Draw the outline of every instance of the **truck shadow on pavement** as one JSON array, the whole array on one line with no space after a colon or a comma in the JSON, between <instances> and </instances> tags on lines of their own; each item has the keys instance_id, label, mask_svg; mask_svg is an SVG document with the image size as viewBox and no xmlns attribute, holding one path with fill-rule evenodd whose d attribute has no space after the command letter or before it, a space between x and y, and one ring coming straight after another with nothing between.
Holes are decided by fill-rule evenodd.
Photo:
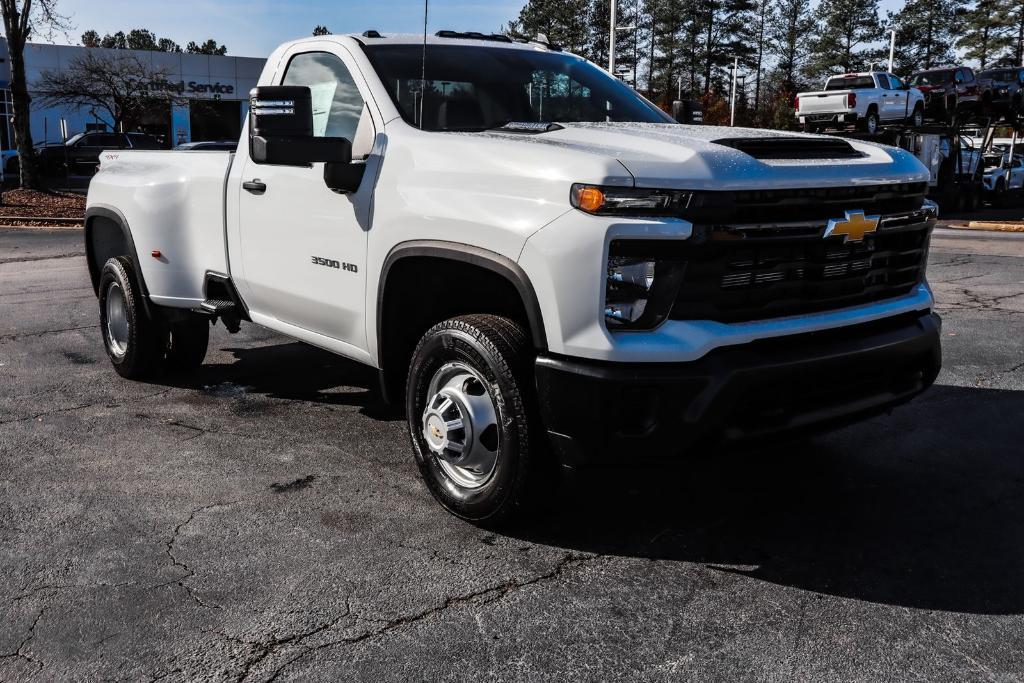
<instances>
[{"instance_id":1,"label":"truck shadow on pavement","mask_svg":"<svg viewBox=\"0 0 1024 683\"><path fill-rule=\"evenodd\" d=\"M672 466L617 469L591 473L548 503L536 516L502 533L526 541L583 552L696 563L723 575L740 575L825 594L911 608L982 614L1024 614L1024 391L936 386L922 397L887 416L812 439L741 451L699 454ZM223 384L244 386L250 396L352 406L373 419L396 420L401 416L381 403L374 370L298 342L250 348L222 348L235 357L234 363L209 363L193 374L164 380L167 385L203 390Z\"/></svg>"},{"instance_id":2,"label":"truck shadow on pavement","mask_svg":"<svg viewBox=\"0 0 1024 683\"><path fill-rule=\"evenodd\" d=\"M217 393L219 387L238 387L241 394L265 396L269 398L318 403L338 406L345 405L358 407L362 413L374 419L393 420L402 418L398 412L384 405L379 393L377 372L372 368L300 342L293 342L248 348L223 348L218 350L232 355L236 361L229 363L208 362L190 374L164 376L156 380L162 385ZM229 389L222 393L232 394Z\"/></svg>"},{"instance_id":3,"label":"truck shadow on pavement","mask_svg":"<svg viewBox=\"0 0 1024 683\"><path fill-rule=\"evenodd\" d=\"M622 470L593 475L554 510L511 533L524 540L587 552L699 563L713 570L852 599L914 608L985 614L1024 614L1024 392L938 386L892 415L794 444L708 458L675 470Z\"/></svg>"}]
</instances>

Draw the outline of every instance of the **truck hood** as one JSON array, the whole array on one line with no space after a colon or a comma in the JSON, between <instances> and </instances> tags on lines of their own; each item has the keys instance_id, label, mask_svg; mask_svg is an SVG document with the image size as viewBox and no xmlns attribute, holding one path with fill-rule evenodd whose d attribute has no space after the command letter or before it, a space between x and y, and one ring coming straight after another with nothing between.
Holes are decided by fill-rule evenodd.
<instances>
[{"instance_id":1,"label":"truck hood","mask_svg":"<svg viewBox=\"0 0 1024 683\"><path fill-rule=\"evenodd\" d=\"M867 185L895 182L927 182L930 176L926 167L910 154L900 149L861 141L847 141L861 155L857 158L824 158L760 159L720 142L739 139L800 138L812 144L817 140L835 143L834 137L769 130L668 124L611 123L572 123L559 130L538 134L492 132L485 135L516 139L529 144L615 159L629 172L637 186L676 189L732 190Z\"/></svg>"}]
</instances>

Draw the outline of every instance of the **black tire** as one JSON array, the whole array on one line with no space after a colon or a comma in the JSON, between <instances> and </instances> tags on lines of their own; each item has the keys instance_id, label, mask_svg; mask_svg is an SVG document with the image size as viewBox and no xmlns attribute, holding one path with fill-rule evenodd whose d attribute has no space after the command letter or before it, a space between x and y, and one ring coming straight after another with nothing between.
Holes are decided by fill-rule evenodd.
<instances>
[{"instance_id":1,"label":"black tire","mask_svg":"<svg viewBox=\"0 0 1024 683\"><path fill-rule=\"evenodd\" d=\"M101 332L108 357L119 375L128 379L143 379L153 376L159 369L163 356L165 336L160 326L147 315L140 287L136 279L131 259L125 255L108 259L101 272L99 282L99 303ZM115 320L111 321L110 312L115 314ZM124 333L112 331L115 327ZM118 297L112 302L111 297Z\"/></svg>"},{"instance_id":2,"label":"black tire","mask_svg":"<svg viewBox=\"0 0 1024 683\"><path fill-rule=\"evenodd\" d=\"M529 336L520 324L499 316L479 314L462 316L439 323L426 332L413 353L406 384L406 413L414 455L421 474L430 492L445 509L463 519L488 526L500 525L520 515L530 507L538 461L540 424L537 419L531 377L533 354ZM461 484L453 473L452 454L438 445L438 440L458 439L458 430L432 433L438 453L428 442L428 400L434 408L442 394L436 393L438 378L467 367L484 381L470 379L461 386L464 392L490 400L496 422L477 430L470 421L470 431L481 431L480 439L471 438L465 430L461 437L467 444L466 453L476 453L480 443L495 456L487 474L480 474L480 480L470 485ZM491 440L485 444L484 436L489 430ZM442 420L450 420L453 413L446 413ZM471 410L454 413L460 418Z\"/></svg>"},{"instance_id":3,"label":"black tire","mask_svg":"<svg viewBox=\"0 0 1024 683\"><path fill-rule=\"evenodd\" d=\"M1007 195L1005 179L1003 178L999 178L996 183L992 199L992 206L998 208L1004 208L1007 204Z\"/></svg>"},{"instance_id":4,"label":"black tire","mask_svg":"<svg viewBox=\"0 0 1024 683\"><path fill-rule=\"evenodd\" d=\"M917 128L923 126L924 122L924 111L923 106L919 102L915 107L907 122L911 126Z\"/></svg>"},{"instance_id":5,"label":"black tire","mask_svg":"<svg viewBox=\"0 0 1024 683\"><path fill-rule=\"evenodd\" d=\"M191 371L201 366L206 355L209 341L210 326L209 317L195 315L186 320L174 323L169 326L165 362L168 369L180 371Z\"/></svg>"},{"instance_id":6,"label":"black tire","mask_svg":"<svg viewBox=\"0 0 1024 683\"><path fill-rule=\"evenodd\" d=\"M819 125L808 123L803 123L803 131L806 133L818 133L820 129Z\"/></svg>"},{"instance_id":7,"label":"black tire","mask_svg":"<svg viewBox=\"0 0 1024 683\"><path fill-rule=\"evenodd\" d=\"M958 119L959 119L960 109L958 101L954 99L950 99L946 101L945 114L945 120L948 125L955 126Z\"/></svg>"},{"instance_id":8,"label":"black tire","mask_svg":"<svg viewBox=\"0 0 1024 683\"><path fill-rule=\"evenodd\" d=\"M866 114L864 118L859 121L858 125L862 132L873 134L878 131L880 121L877 110L871 108Z\"/></svg>"}]
</instances>

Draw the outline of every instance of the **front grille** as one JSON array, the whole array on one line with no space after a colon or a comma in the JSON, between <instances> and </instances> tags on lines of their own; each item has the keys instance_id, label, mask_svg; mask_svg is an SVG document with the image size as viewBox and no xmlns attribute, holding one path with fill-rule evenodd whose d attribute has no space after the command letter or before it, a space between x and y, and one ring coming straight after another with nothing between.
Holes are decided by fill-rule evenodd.
<instances>
[{"instance_id":1,"label":"front grille","mask_svg":"<svg viewBox=\"0 0 1024 683\"><path fill-rule=\"evenodd\" d=\"M866 215L888 215L915 211L920 208L928 188L926 183L899 183L884 185L850 186L809 189L769 189L695 193L689 205L680 215L696 224L755 224L818 220L826 221L831 218L842 217L845 210L863 210Z\"/></svg>"},{"instance_id":2,"label":"front grille","mask_svg":"<svg viewBox=\"0 0 1024 683\"><path fill-rule=\"evenodd\" d=\"M757 320L831 310L906 295L924 278L931 223L892 219L882 229L858 242L843 243L843 236L823 239L824 224L814 229L735 230L718 226L698 228L690 241L614 241L611 246L611 254L637 256L641 251L659 260L661 269L678 268L684 273L668 317L677 320L712 320L729 323Z\"/></svg>"}]
</instances>

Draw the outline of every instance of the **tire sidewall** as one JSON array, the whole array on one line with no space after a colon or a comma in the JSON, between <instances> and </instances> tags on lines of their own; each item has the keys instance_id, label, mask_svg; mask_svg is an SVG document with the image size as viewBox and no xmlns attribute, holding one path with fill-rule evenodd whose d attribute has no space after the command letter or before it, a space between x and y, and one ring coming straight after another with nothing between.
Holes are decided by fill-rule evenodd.
<instances>
[{"instance_id":1,"label":"tire sidewall","mask_svg":"<svg viewBox=\"0 0 1024 683\"><path fill-rule=\"evenodd\" d=\"M140 304L138 290L133 277L121 258L112 258L104 265L99 279L98 296L101 334L105 350L116 371L124 377L133 378L147 374L153 370L153 343L151 337L150 322ZM128 324L128 338L125 353L119 357L111 348L107 331L107 301L112 282L121 288L124 301L125 316Z\"/></svg>"},{"instance_id":2,"label":"tire sidewall","mask_svg":"<svg viewBox=\"0 0 1024 683\"><path fill-rule=\"evenodd\" d=\"M526 458L527 426L522 409L516 410L515 404L522 406L521 391L514 378L500 371L499 363L489 350L470 334L445 323L427 333L418 347L409 370L406 403L407 421L417 464L431 493L446 509L460 517L475 521L484 521L499 514L516 487ZM458 486L445 474L436 455L429 449L420 430L421 418L426 403L430 382L437 370L448 362L462 362L476 370L487 382L486 388L493 399L498 420L499 455L492 478L480 488L469 489Z\"/></svg>"}]
</instances>

